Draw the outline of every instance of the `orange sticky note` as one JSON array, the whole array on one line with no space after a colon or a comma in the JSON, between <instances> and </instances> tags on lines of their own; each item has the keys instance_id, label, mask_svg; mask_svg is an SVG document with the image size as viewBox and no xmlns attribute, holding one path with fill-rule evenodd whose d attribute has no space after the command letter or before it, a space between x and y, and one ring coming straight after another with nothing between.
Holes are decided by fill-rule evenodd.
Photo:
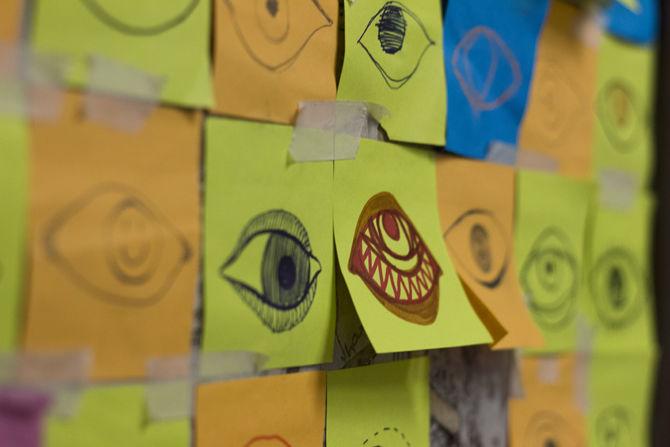
<instances>
[{"instance_id":1,"label":"orange sticky note","mask_svg":"<svg viewBox=\"0 0 670 447\"><path fill-rule=\"evenodd\" d=\"M185 355L190 352L191 327L199 256L199 170L201 114L168 108L155 108L140 133L124 133L86 120L81 95L67 93L61 114L55 122L36 122L32 124L31 196L30 205L31 271L25 339L25 347L29 352L90 350L94 356L93 375L94 379L116 379L144 376L147 362L151 358Z\"/></svg>"},{"instance_id":2,"label":"orange sticky note","mask_svg":"<svg viewBox=\"0 0 670 447\"><path fill-rule=\"evenodd\" d=\"M529 101L519 137L519 146L525 149L536 151L550 156L558 162L559 170L562 174L576 177L587 178L591 173L594 116L593 107L595 100L597 60L596 49L588 46L581 37L586 18L583 10L564 2L553 1L538 45L536 62Z\"/></svg>"},{"instance_id":3,"label":"orange sticky note","mask_svg":"<svg viewBox=\"0 0 670 447\"><path fill-rule=\"evenodd\" d=\"M326 379L325 372L314 371L308 372L242 380L207 384L199 386L197 392L196 444L200 447L236 446L244 447L322 447L324 443L326 392Z\"/></svg>"},{"instance_id":4,"label":"orange sticky note","mask_svg":"<svg viewBox=\"0 0 670 447\"><path fill-rule=\"evenodd\" d=\"M3 0L2 5L0 8L0 42L13 42L17 40L20 34L23 12L23 0Z\"/></svg>"},{"instance_id":5,"label":"orange sticky note","mask_svg":"<svg viewBox=\"0 0 670 447\"><path fill-rule=\"evenodd\" d=\"M508 167L442 155L437 161L438 207L444 241L466 292L473 306L491 334L496 348L525 347L542 345L542 337L523 301L513 254L513 226L515 187L514 170Z\"/></svg>"},{"instance_id":6,"label":"orange sticky note","mask_svg":"<svg viewBox=\"0 0 670 447\"><path fill-rule=\"evenodd\" d=\"M335 69L337 46L338 0L307 0L296 2L285 0L254 1L246 0L216 0L215 5L215 55L214 59L215 112L252 119L282 123L293 123L300 101L331 101L335 99L336 91Z\"/></svg>"}]
</instances>

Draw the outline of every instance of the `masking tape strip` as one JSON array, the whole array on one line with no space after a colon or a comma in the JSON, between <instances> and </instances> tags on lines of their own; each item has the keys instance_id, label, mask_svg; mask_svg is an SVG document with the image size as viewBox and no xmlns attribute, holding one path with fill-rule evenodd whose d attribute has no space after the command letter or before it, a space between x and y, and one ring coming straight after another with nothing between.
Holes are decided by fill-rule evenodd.
<instances>
[{"instance_id":1,"label":"masking tape strip","mask_svg":"<svg viewBox=\"0 0 670 447\"><path fill-rule=\"evenodd\" d=\"M605 169L599 172L599 196L600 204L605 207L624 211L630 209L634 203L636 194L639 186L634 176L627 172Z\"/></svg>"},{"instance_id":2,"label":"masking tape strip","mask_svg":"<svg viewBox=\"0 0 670 447\"><path fill-rule=\"evenodd\" d=\"M516 166L519 169L524 169L541 171L552 172L558 172L559 166L558 161L552 157L538 152L525 149L519 149L517 153Z\"/></svg>"},{"instance_id":3,"label":"masking tape strip","mask_svg":"<svg viewBox=\"0 0 670 447\"><path fill-rule=\"evenodd\" d=\"M0 382L29 386L35 386L51 388L56 388L87 383L89 379L92 365L92 355L90 351L74 351L72 352L48 353L23 353L15 355L0 356Z\"/></svg>"},{"instance_id":4,"label":"masking tape strip","mask_svg":"<svg viewBox=\"0 0 670 447\"><path fill-rule=\"evenodd\" d=\"M598 49L603 38L604 18L597 7L589 6L588 10L579 15L575 23L574 31L579 40L587 47Z\"/></svg>"},{"instance_id":5,"label":"masking tape strip","mask_svg":"<svg viewBox=\"0 0 670 447\"><path fill-rule=\"evenodd\" d=\"M560 374L559 359L554 356L543 356L538 359L538 368L537 372L539 381L544 384L550 385L554 385L558 383L559 378Z\"/></svg>"},{"instance_id":6,"label":"masking tape strip","mask_svg":"<svg viewBox=\"0 0 670 447\"><path fill-rule=\"evenodd\" d=\"M387 114L386 110L381 106L359 102L318 101L300 103L299 112L293 132L291 145L289 152L294 161L301 162L328 161L354 159L358 150L360 139L364 137L381 138L378 126L372 119L379 121Z\"/></svg>"},{"instance_id":7,"label":"masking tape strip","mask_svg":"<svg viewBox=\"0 0 670 447\"><path fill-rule=\"evenodd\" d=\"M155 381L147 384L145 389L148 417L153 421L158 421L182 419L189 418L193 413L193 391L194 383L190 378L181 380Z\"/></svg>"},{"instance_id":8,"label":"masking tape strip","mask_svg":"<svg viewBox=\"0 0 670 447\"><path fill-rule=\"evenodd\" d=\"M516 163L517 153L517 149L515 146L499 141L493 141L490 145L486 160L486 161L499 164L514 166Z\"/></svg>"},{"instance_id":9,"label":"masking tape strip","mask_svg":"<svg viewBox=\"0 0 670 447\"><path fill-rule=\"evenodd\" d=\"M201 353L198 359L199 363L199 378L208 380L211 379L228 379L245 377L257 374L268 360L267 356L259 353L243 351L237 352L215 352Z\"/></svg>"},{"instance_id":10,"label":"masking tape strip","mask_svg":"<svg viewBox=\"0 0 670 447\"><path fill-rule=\"evenodd\" d=\"M521 352L519 349L515 349L510 363L509 386L509 399L521 399L525 397L525 392L521 375Z\"/></svg>"},{"instance_id":11,"label":"masking tape strip","mask_svg":"<svg viewBox=\"0 0 670 447\"><path fill-rule=\"evenodd\" d=\"M431 390L430 393L430 405L431 415L445 428L452 433L458 433L461 425L461 419L457 410L451 405L440 397L435 391Z\"/></svg>"}]
</instances>

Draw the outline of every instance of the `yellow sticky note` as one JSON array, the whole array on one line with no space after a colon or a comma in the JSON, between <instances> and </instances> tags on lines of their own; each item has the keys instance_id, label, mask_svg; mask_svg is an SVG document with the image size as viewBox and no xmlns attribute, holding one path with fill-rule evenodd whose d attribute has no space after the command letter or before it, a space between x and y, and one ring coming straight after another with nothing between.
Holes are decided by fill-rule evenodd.
<instances>
[{"instance_id":1,"label":"yellow sticky note","mask_svg":"<svg viewBox=\"0 0 670 447\"><path fill-rule=\"evenodd\" d=\"M199 255L200 231L199 183L201 114L170 108L155 108L140 133L123 133L82 119L83 98L73 92L65 96L62 114L53 122L36 122L32 124L31 193L30 209L31 263L30 291L24 348L31 352L91 350L94 357L93 378L114 379L144 376L147 360L156 357L187 355L190 351L191 329Z\"/></svg>"},{"instance_id":2,"label":"yellow sticky note","mask_svg":"<svg viewBox=\"0 0 670 447\"><path fill-rule=\"evenodd\" d=\"M584 11L565 2L553 1L538 44L536 60L530 95L519 137L519 146L525 149L536 151L547 155L558 161L559 172L564 175L586 178L590 176L592 159L594 117L592 111L595 98L597 56L596 49L586 44L577 31L584 20Z\"/></svg>"},{"instance_id":3,"label":"yellow sticky note","mask_svg":"<svg viewBox=\"0 0 670 447\"><path fill-rule=\"evenodd\" d=\"M427 356L409 360L328 372L327 381L327 417L326 446L399 446L426 447L430 446L429 435L429 364Z\"/></svg>"},{"instance_id":4,"label":"yellow sticky note","mask_svg":"<svg viewBox=\"0 0 670 447\"><path fill-rule=\"evenodd\" d=\"M320 447L324 446L324 435L326 411L326 376L324 372L316 371L226 382L205 384L198 387L197 396L196 438L198 447L238 446L255 447L287 447L291 446Z\"/></svg>"},{"instance_id":5,"label":"yellow sticky note","mask_svg":"<svg viewBox=\"0 0 670 447\"><path fill-rule=\"evenodd\" d=\"M45 447L117 447L121 445L131 447L189 447L191 435L190 419L161 422L147 422L145 392L144 386L132 385L89 388L83 393L74 416L70 418L64 418L53 416L47 420L45 432Z\"/></svg>"},{"instance_id":6,"label":"yellow sticky note","mask_svg":"<svg viewBox=\"0 0 670 447\"><path fill-rule=\"evenodd\" d=\"M381 124L391 140L443 146L445 142L446 110L446 83L444 69L442 41L442 17L440 2L431 0L415 0L404 4L382 0L344 2L345 32L345 46L344 63L337 93L338 100L359 101L378 104L386 108L389 114L381 118Z\"/></svg>"},{"instance_id":7,"label":"yellow sticky note","mask_svg":"<svg viewBox=\"0 0 670 447\"><path fill-rule=\"evenodd\" d=\"M294 2L278 0L260 1L238 0L216 0L215 5L215 27L214 78L216 102L214 112L258 120L292 124L297 113L299 103L303 101L333 101L336 94L336 75L337 35L339 15L337 0L313 0Z\"/></svg>"},{"instance_id":8,"label":"yellow sticky note","mask_svg":"<svg viewBox=\"0 0 670 447\"><path fill-rule=\"evenodd\" d=\"M87 84L91 55L103 56L120 64L139 69L164 81L160 99L166 102L195 107L212 105L212 97L209 62L210 22L211 2L204 0L173 0L168 2L160 0L63 0L58 2L46 1L36 2L33 23L33 44L36 51L54 53L72 58L73 65L67 79L78 86Z\"/></svg>"},{"instance_id":9,"label":"yellow sticky note","mask_svg":"<svg viewBox=\"0 0 670 447\"><path fill-rule=\"evenodd\" d=\"M340 267L359 316L376 351L382 353L488 343L491 338L469 303L447 253L442 237L437 206L435 155L432 151L362 139L356 160L335 162L335 235Z\"/></svg>"},{"instance_id":10,"label":"yellow sticky note","mask_svg":"<svg viewBox=\"0 0 670 447\"><path fill-rule=\"evenodd\" d=\"M592 189L590 184L547 173L520 171L517 175L517 197L515 231L515 252L519 267L519 280L528 306L545 339L544 350L548 352L570 351L576 348L576 323L582 291L583 254L587 211L591 199Z\"/></svg>"},{"instance_id":11,"label":"yellow sticky note","mask_svg":"<svg viewBox=\"0 0 670 447\"><path fill-rule=\"evenodd\" d=\"M4 0L2 7L2 14L0 14L0 42L14 42L19 38L21 29L24 7L23 0Z\"/></svg>"},{"instance_id":12,"label":"yellow sticky note","mask_svg":"<svg viewBox=\"0 0 670 447\"><path fill-rule=\"evenodd\" d=\"M205 263L205 319L203 349L208 352L227 351L250 351L264 354L269 357L267 369L331 362L335 321L334 252L332 236L333 214L332 203L333 163L293 163L289 161L288 149L291 141L292 129L286 126L211 118L207 122L206 130Z\"/></svg>"},{"instance_id":13,"label":"yellow sticky note","mask_svg":"<svg viewBox=\"0 0 670 447\"><path fill-rule=\"evenodd\" d=\"M447 156L437 159L437 176L438 206L444 242L472 304L494 339L495 347L502 348L529 346L539 347L542 343L542 337L526 307L518 280L514 254L514 236L513 232L515 189L515 174L513 168Z\"/></svg>"}]
</instances>

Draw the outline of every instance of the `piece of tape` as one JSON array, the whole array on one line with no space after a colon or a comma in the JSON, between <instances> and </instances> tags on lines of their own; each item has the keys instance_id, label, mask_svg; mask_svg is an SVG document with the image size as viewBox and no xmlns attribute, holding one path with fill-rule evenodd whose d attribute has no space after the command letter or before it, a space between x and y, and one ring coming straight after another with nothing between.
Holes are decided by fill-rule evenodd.
<instances>
[{"instance_id":1,"label":"piece of tape","mask_svg":"<svg viewBox=\"0 0 670 447\"><path fill-rule=\"evenodd\" d=\"M431 414L441 425L452 433L458 433L460 428L461 422L460 416L455 408L440 397L435 391L431 390L430 393L430 404Z\"/></svg>"},{"instance_id":2,"label":"piece of tape","mask_svg":"<svg viewBox=\"0 0 670 447\"><path fill-rule=\"evenodd\" d=\"M199 366L199 378L204 379L231 379L251 376L255 375L262 370L263 366L268 360L267 356L259 353L242 351L236 352L213 352L201 353L198 358Z\"/></svg>"},{"instance_id":3,"label":"piece of tape","mask_svg":"<svg viewBox=\"0 0 670 447\"><path fill-rule=\"evenodd\" d=\"M49 410L49 415L62 419L70 419L76 416L79 410L84 390L84 387L71 386L58 389L52 393L52 404Z\"/></svg>"},{"instance_id":4,"label":"piece of tape","mask_svg":"<svg viewBox=\"0 0 670 447\"><path fill-rule=\"evenodd\" d=\"M193 414L193 382L189 379L182 380L174 380L150 382L146 385L145 392L148 416L151 421L157 421L176 420L188 418Z\"/></svg>"},{"instance_id":5,"label":"piece of tape","mask_svg":"<svg viewBox=\"0 0 670 447\"><path fill-rule=\"evenodd\" d=\"M599 9L591 5L588 9L578 16L574 25L574 32L578 39L587 47L596 49L599 48L602 41L604 25L605 19Z\"/></svg>"},{"instance_id":6,"label":"piece of tape","mask_svg":"<svg viewBox=\"0 0 670 447\"><path fill-rule=\"evenodd\" d=\"M47 388L56 388L85 383L89 381L93 357L91 351L81 351L50 353L22 353L15 355L0 356L0 380L5 383L10 383Z\"/></svg>"},{"instance_id":7,"label":"piece of tape","mask_svg":"<svg viewBox=\"0 0 670 447\"><path fill-rule=\"evenodd\" d=\"M513 350L512 359L510 363L510 369L508 389L510 399L520 399L524 398L525 394L521 372L521 351L517 349Z\"/></svg>"},{"instance_id":8,"label":"piece of tape","mask_svg":"<svg viewBox=\"0 0 670 447\"><path fill-rule=\"evenodd\" d=\"M624 211L628 210L633 206L638 188L638 183L633 175L626 172L615 170L604 169L599 172L599 197L600 203L603 207L615 209Z\"/></svg>"},{"instance_id":9,"label":"piece of tape","mask_svg":"<svg viewBox=\"0 0 670 447\"><path fill-rule=\"evenodd\" d=\"M578 314L576 321L577 340L574 379L575 404L584 414L588 413L590 404L589 395L589 378L594 334L594 330L585 317Z\"/></svg>"},{"instance_id":10,"label":"piece of tape","mask_svg":"<svg viewBox=\"0 0 670 447\"><path fill-rule=\"evenodd\" d=\"M517 150L516 146L498 141L493 141L489 146L488 155L487 153L486 161L493 163L513 166L516 164Z\"/></svg>"},{"instance_id":11,"label":"piece of tape","mask_svg":"<svg viewBox=\"0 0 670 447\"><path fill-rule=\"evenodd\" d=\"M542 171L554 173L558 172L559 164L555 158L538 152L526 149L520 149L517 151L516 166L519 169Z\"/></svg>"},{"instance_id":12,"label":"piece of tape","mask_svg":"<svg viewBox=\"0 0 670 447\"><path fill-rule=\"evenodd\" d=\"M377 124L370 120L379 122L387 113L383 107L376 105L359 102L337 101L300 102L299 113L293 131L292 141L289 152L294 162L306 162L342 160L355 159L361 138L370 136L378 140L382 135Z\"/></svg>"},{"instance_id":13,"label":"piece of tape","mask_svg":"<svg viewBox=\"0 0 670 447\"><path fill-rule=\"evenodd\" d=\"M543 356L538 358L538 366L537 373L539 382L543 384L549 385L553 385L557 384L560 376L560 371L559 358L552 356Z\"/></svg>"}]
</instances>

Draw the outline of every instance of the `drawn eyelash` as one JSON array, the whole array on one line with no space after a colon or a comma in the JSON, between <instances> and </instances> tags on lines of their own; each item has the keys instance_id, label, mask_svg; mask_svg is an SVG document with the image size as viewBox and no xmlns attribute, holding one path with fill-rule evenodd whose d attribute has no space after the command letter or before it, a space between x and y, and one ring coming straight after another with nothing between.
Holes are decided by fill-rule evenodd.
<instances>
[{"instance_id":1,"label":"drawn eyelash","mask_svg":"<svg viewBox=\"0 0 670 447\"><path fill-rule=\"evenodd\" d=\"M321 264L312 251L307 231L302 223L295 215L283 210L271 210L252 218L242 231L232 252L220 269L220 274L233 288L239 296L271 331L276 333L290 330L304 320L315 298L318 278L321 271ZM260 237L266 237L259 269L262 290L258 290L245 280L234 276L229 272L246 251L250 244Z\"/></svg>"}]
</instances>

